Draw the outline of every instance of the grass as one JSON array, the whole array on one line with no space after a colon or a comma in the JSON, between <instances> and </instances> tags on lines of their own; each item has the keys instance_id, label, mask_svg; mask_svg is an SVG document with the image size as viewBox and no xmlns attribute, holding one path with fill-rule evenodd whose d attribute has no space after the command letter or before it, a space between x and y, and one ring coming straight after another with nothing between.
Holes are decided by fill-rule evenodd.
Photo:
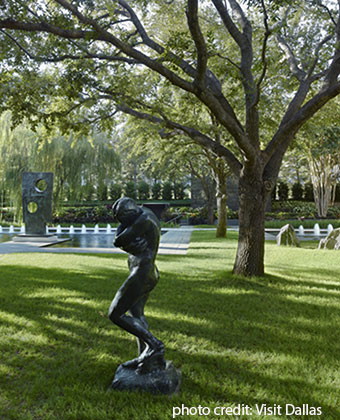
<instances>
[{"instance_id":1,"label":"grass","mask_svg":"<svg viewBox=\"0 0 340 420\"><path fill-rule=\"evenodd\" d=\"M236 234L230 231L228 239L216 239L213 232L196 231L193 235L189 252L186 256L158 256L161 281L150 296L146 310L151 329L166 345L166 357L182 370L183 381L180 394L172 397L124 392L106 392L118 365L136 355L135 339L109 322L106 315L112 297L127 275L126 255L42 254L0 255L0 420L62 420L141 419L160 420L171 419L173 407L208 407L212 410L219 406L230 407L239 404L268 404L322 407L322 416L258 416L254 410L253 416L180 416L176 418L241 419L265 419L286 418L339 420L340 416L340 357L339 327L340 317L340 252L278 247L270 242L266 246L266 277L245 279L231 274L236 248Z\"/></svg>"}]
</instances>

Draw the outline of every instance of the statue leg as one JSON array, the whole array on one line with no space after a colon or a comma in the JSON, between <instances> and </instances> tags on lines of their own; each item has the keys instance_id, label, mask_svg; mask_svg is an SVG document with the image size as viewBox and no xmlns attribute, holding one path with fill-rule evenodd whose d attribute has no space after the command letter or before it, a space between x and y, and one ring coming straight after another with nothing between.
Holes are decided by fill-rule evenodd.
<instances>
[{"instance_id":1,"label":"statue leg","mask_svg":"<svg viewBox=\"0 0 340 420\"><path fill-rule=\"evenodd\" d=\"M144 308L149 295L150 294L147 294L134 305L129 311L132 317L139 319L140 321L147 330L149 330L149 327L146 319L144 315ZM147 346L145 342L139 338L137 336L138 355L140 356L146 348Z\"/></svg>"},{"instance_id":2,"label":"statue leg","mask_svg":"<svg viewBox=\"0 0 340 420\"><path fill-rule=\"evenodd\" d=\"M130 367L135 367L146 359L158 353L163 354L164 352L164 344L148 331L144 316L140 311L139 313L141 317L126 315L126 312L131 311L131 308L136 309L136 305L141 301L139 310L144 307L149 291L144 291L144 283L138 275L131 275L120 288L111 304L109 311L109 319L121 328L137 337L140 341L145 343L146 345L141 355L134 359L131 363L127 362Z\"/></svg>"}]
</instances>

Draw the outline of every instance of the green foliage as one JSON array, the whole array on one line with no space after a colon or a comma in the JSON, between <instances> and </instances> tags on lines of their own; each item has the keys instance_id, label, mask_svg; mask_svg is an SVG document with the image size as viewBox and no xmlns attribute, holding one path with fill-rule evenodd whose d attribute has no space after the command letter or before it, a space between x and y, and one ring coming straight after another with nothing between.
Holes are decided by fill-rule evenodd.
<instances>
[{"instance_id":1,"label":"green foliage","mask_svg":"<svg viewBox=\"0 0 340 420\"><path fill-rule=\"evenodd\" d=\"M128 181L125 185L124 192L125 190L125 196L135 199L137 198L137 195L135 183L132 181Z\"/></svg>"},{"instance_id":2,"label":"green foliage","mask_svg":"<svg viewBox=\"0 0 340 420\"><path fill-rule=\"evenodd\" d=\"M156 200L160 198L161 197L162 185L160 182L155 182L152 186L151 191L152 189L152 198Z\"/></svg>"},{"instance_id":3,"label":"green foliage","mask_svg":"<svg viewBox=\"0 0 340 420\"><path fill-rule=\"evenodd\" d=\"M139 182L137 186L138 194L138 199L141 200L148 200L150 195L150 188L149 184L145 181L144 182L143 180Z\"/></svg>"},{"instance_id":4,"label":"green foliage","mask_svg":"<svg viewBox=\"0 0 340 420\"><path fill-rule=\"evenodd\" d=\"M298 183L294 183L292 187L292 199L295 200L302 200L303 198L303 187L301 183L297 182Z\"/></svg>"},{"instance_id":5,"label":"green foliage","mask_svg":"<svg viewBox=\"0 0 340 420\"><path fill-rule=\"evenodd\" d=\"M335 202L338 202L339 204L340 200L340 186L339 182L336 186L335 197Z\"/></svg>"},{"instance_id":6,"label":"green foliage","mask_svg":"<svg viewBox=\"0 0 340 420\"><path fill-rule=\"evenodd\" d=\"M294 217L302 216L307 217L313 217L316 215L317 211L314 201L309 202L289 200L290 201L280 201L272 203L272 210L277 212L282 213L280 217L285 214L290 214Z\"/></svg>"},{"instance_id":7,"label":"green foliage","mask_svg":"<svg viewBox=\"0 0 340 420\"><path fill-rule=\"evenodd\" d=\"M101 201L106 201L108 198L108 189L107 185L101 183L98 188L97 194L97 198Z\"/></svg>"},{"instance_id":8,"label":"green foliage","mask_svg":"<svg viewBox=\"0 0 340 420\"><path fill-rule=\"evenodd\" d=\"M271 195L271 199L274 200L276 200L277 196L277 185L275 184L272 191Z\"/></svg>"},{"instance_id":9,"label":"green foliage","mask_svg":"<svg viewBox=\"0 0 340 420\"><path fill-rule=\"evenodd\" d=\"M94 199L95 195L95 189L93 185L91 184L86 184L84 190L85 190L84 195L85 200L88 201L92 201Z\"/></svg>"},{"instance_id":10,"label":"green foliage","mask_svg":"<svg viewBox=\"0 0 340 420\"><path fill-rule=\"evenodd\" d=\"M172 182L167 181L163 183L162 190L162 199L165 200L172 200L173 194L173 187L171 183Z\"/></svg>"},{"instance_id":11,"label":"green foliage","mask_svg":"<svg viewBox=\"0 0 340 420\"><path fill-rule=\"evenodd\" d=\"M313 186L311 182L307 182L309 183L305 183L304 188L304 200L307 201L313 201L314 199Z\"/></svg>"},{"instance_id":12,"label":"green foliage","mask_svg":"<svg viewBox=\"0 0 340 420\"><path fill-rule=\"evenodd\" d=\"M281 181L278 186L278 194L279 200L284 201L288 199L289 189L288 184L282 181Z\"/></svg>"},{"instance_id":13,"label":"green foliage","mask_svg":"<svg viewBox=\"0 0 340 420\"><path fill-rule=\"evenodd\" d=\"M173 189L174 199L177 200L181 200L185 199L185 190L186 186L184 182L174 182L173 185Z\"/></svg>"},{"instance_id":14,"label":"green foliage","mask_svg":"<svg viewBox=\"0 0 340 420\"><path fill-rule=\"evenodd\" d=\"M0 217L1 225L5 227L4 222L10 223L14 223L16 220L16 209L14 208L7 207L5 208L0 208Z\"/></svg>"},{"instance_id":15,"label":"green foliage","mask_svg":"<svg viewBox=\"0 0 340 420\"><path fill-rule=\"evenodd\" d=\"M266 213L266 218L291 219L299 218L299 220L303 220L305 218L312 218L314 219L318 217L317 207L313 201L309 202L289 200L290 201L278 201L272 203L272 211ZM340 218L340 208L336 207L328 207L328 217L332 217L336 219Z\"/></svg>"},{"instance_id":16,"label":"green foliage","mask_svg":"<svg viewBox=\"0 0 340 420\"><path fill-rule=\"evenodd\" d=\"M0 189L6 195L11 205L16 208L16 217L20 217L21 205L21 175L23 171L51 171L54 175L54 185L53 196L54 206L58 208L64 200L80 200L84 199L91 200L95 198L103 200L107 199L107 180L116 175L120 170L120 159L108 136L101 133L94 132L87 136L78 138L72 132L67 136L62 136L58 130L48 131L40 124L34 131L26 121L14 127L11 112L6 112L1 115L0 122L0 174L1 178Z\"/></svg>"},{"instance_id":17,"label":"green foliage","mask_svg":"<svg viewBox=\"0 0 340 420\"><path fill-rule=\"evenodd\" d=\"M123 187L121 184L117 183L112 183L110 187L110 196L113 201L115 201L122 197Z\"/></svg>"},{"instance_id":18,"label":"green foliage","mask_svg":"<svg viewBox=\"0 0 340 420\"><path fill-rule=\"evenodd\" d=\"M110 205L100 205L102 206L76 207L63 207L56 210L53 215L53 223L56 224L72 224L76 225L83 224L106 223L114 223L115 221Z\"/></svg>"}]
</instances>

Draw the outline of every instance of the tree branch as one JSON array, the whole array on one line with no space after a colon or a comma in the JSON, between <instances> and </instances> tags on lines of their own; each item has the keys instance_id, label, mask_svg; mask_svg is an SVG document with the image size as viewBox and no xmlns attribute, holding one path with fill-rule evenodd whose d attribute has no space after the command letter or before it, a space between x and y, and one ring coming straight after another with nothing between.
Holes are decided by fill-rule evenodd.
<instances>
[{"instance_id":1,"label":"tree branch","mask_svg":"<svg viewBox=\"0 0 340 420\"><path fill-rule=\"evenodd\" d=\"M233 11L239 16L239 21L241 25L243 32L243 33L248 40L249 43L251 43L252 35L252 29L251 25L249 21L246 17L242 9L236 0L229 0L229 2Z\"/></svg>"},{"instance_id":2,"label":"tree branch","mask_svg":"<svg viewBox=\"0 0 340 420\"><path fill-rule=\"evenodd\" d=\"M333 59L329 67L328 73L326 74L325 79L324 88L326 89L333 85L333 84L337 82L337 79L340 73L340 0L338 0L338 19L336 25L336 30L335 28L336 35L335 50L334 54Z\"/></svg>"},{"instance_id":3,"label":"tree branch","mask_svg":"<svg viewBox=\"0 0 340 420\"><path fill-rule=\"evenodd\" d=\"M268 22L268 16L264 1L265 0L261 0L261 3L264 17L263 19L265 30L264 36L262 44L261 57L263 68L262 67L262 72L256 85L256 92L253 105L254 107L258 105L260 99L261 85L265 77L268 63L267 64L266 52L268 39L271 34L271 30L269 29Z\"/></svg>"},{"instance_id":4,"label":"tree branch","mask_svg":"<svg viewBox=\"0 0 340 420\"><path fill-rule=\"evenodd\" d=\"M327 36L322 40L320 41L316 47L315 52L315 57L311 66L308 72L307 77L308 78L312 77L312 74L318 62L319 58L319 53L323 45L325 44L332 39L332 36L330 35L328 36Z\"/></svg>"},{"instance_id":5,"label":"tree branch","mask_svg":"<svg viewBox=\"0 0 340 420\"><path fill-rule=\"evenodd\" d=\"M117 55L112 56L103 54L96 54L90 53L87 49L77 46L77 47L85 52L85 54L79 55L75 55L67 54L59 56L51 57L38 56L31 53L24 47L11 35L2 29L0 31L7 37L26 55L31 59L38 62L49 62L54 63L61 62L67 60L92 59L96 59L110 61L120 61L132 64L138 63L134 60L130 59L126 57L122 57Z\"/></svg>"},{"instance_id":6,"label":"tree branch","mask_svg":"<svg viewBox=\"0 0 340 420\"><path fill-rule=\"evenodd\" d=\"M228 164L236 176L239 176L242 166L230 150L213 140L209 137L194 128L183 125L170 120L164 119L142 112L133 109L124 103L120 103L117 107L120 112L126 113L140 119L146 120L152 123L165 126L166 128L178 130L192 139L195 143L207 148L219 156L225 159Z\"/></svg>"},{"instance_id":7,"label":"tree branch","mask_svg":"<svg viewBox=\"0 0 340 420\"><path fill-rule=\"evenodd\" d=\"M162 65L159 61L152 59L143 53L133 48L128 44L124 42L103 28L94 20L85 16L77 9L65 0L54 0L58 3L71 12L82 23L93 26L98 35L98 39L111 43L125 54L141 63L160 74L170 81L173 84L189 92L194 92L193 84L180 77L170 70ZM122 4L124 0L119 0Z\"/></svg>"},{"instance_id":8,"label":"tree branch","mask_svg":"<svg viewBox=\"0 0 340 420\"><path fill-rule=\"evenodd\" d=\"M336 27L337 24L329 8L321 2L321 0L320 1L318 4L325 9L326 9L327 12L331 20Z\"/></svg>"},{"instance_id":9,"label":"tree branch","mask_svg":"<svg viewBox=\"0 0 340 420\"><path fill-rule=\"evenodd\" d=\"M258 112L257 107L257 89L252 72L253 53L252 40L252 28L250 23L243 12L242 9L236 0L228 0L233 10L238 16L242 29L242 33L237 27L230 16L226 7L222 0L212 0L226 28L240 49L241 55L241 62L240 66L242 78L242 83L245 97L246 107L246 133L253 147L259 148Z\"/></svg>"},{"instance_id":10,"label":"tree branch","mask_svg":"<svg viewBox=\"0 0 340 420\"><path fill-rule=\"evenodd\" d=\"M234 40L238 45L240 47L242 46L244 42L244 38L242 33L237 27L230 16L228 11L223 1L221 0L212 0L212 4L213 3L221 18L224 25Z\"/></svg>"},{"instance_id":11,"label":"tree branch","mask_svg":"<svg viewBox=\"0 0 340 420\"><path fill-rule=\"evenodd\" d=\"M188 26L196 47L197 55L197 75L196 80L197 84L200 89L204 89L205 85L206 77L207 62L208 58L206 44L202 33L199 25L198 14L198 0L188 0L187 3L187 13L186 11Z\"/></svg>"},{"instance_id":12,"label":"tree branch","mask_svg":"<svg viewBox=\"0 0 340 420\"><path fill-rule=\"evenodd\" d=\"M131 20L142 39L144 44L161 55L165 54L170 61L174 63L180 68L188 75L194 79L197 75L196 69L187 62L175 54L167 50L159 44L150 38L141 22L136 14L132 8L128 4L125 0L119 0L119 4L127 11L130 16Z\"/></svg>"},{"instance_id":13,"label":"tree branch","mask_svg":"<svg viewBox=\"0 0 340 420\"><path fill-rule=\"evenodd\" d=\"M272 139L267 146L263 153L264 159L266 163L266 171L271 172L275 170L278 172L282 158L290 143L301 126L329 101L340 94L340 82L338 82L326 90L324 88L297 111L291 115L291 117L285 121L283 121Z\"/></svg>"},{"instance_id":14,"label":"tree branch","mask_svg":"<svg viewBox=\"0 0 340 420\"><path fill-rule=\"evenodd\" d=\"M78 30L66 30L44 22L37 23L33 22L27 23L10 20L0 21L0 28L4 27L12 29L50 33L66 39L93 39L106 42L114 46L120 51L128 57L156 72L164 77L171 82L171 84L196 95L208 108L214 112L221 123L235 138L239 145L246 155L250 156L254 155L254 150L245 137L242 127L235 114L231 106L222 93L220 87L215 89L197 93L193 83L186 80L164 66L158 61L151 58L140 51L132 47L101 27L98 22L88 17L83 16L76 8L65 0L55 0L56 2L76 16L81 24L92 25L93 31ZM214 78L209 76L209 80Z\"/></svg>"},{"instance_id":15,"label":"tree branch","mask_svg":"<svg viewBox=\"0 0 340 420\"><path fill-rule=\"evenodd\" d=\"M306 78L306 72L305 72L300 68L299 67L295 56L292 50L285 39L284 38L278 34L277 34L276 38L281 49L282 49L286 56L290 69L292 73L300 82Z\"/></svg>"},{"instance_id":16,"label":"tree branch","mask_svg":"<svg viewBox=\"0 0 340 420\"><path fill-rule=\"evenodd\" d=\"M39 22L41 23L33 22L24 22L16 21L9 18L4 20L0 20L0 28L6 29L10 29L26 31L31 32L45 32L54 34L63 38L70 39L84 39L93 38L93 31L87 31L72 29L74 30L65 29L52 25L46 22Z\"/></svg>"}]
</instances>

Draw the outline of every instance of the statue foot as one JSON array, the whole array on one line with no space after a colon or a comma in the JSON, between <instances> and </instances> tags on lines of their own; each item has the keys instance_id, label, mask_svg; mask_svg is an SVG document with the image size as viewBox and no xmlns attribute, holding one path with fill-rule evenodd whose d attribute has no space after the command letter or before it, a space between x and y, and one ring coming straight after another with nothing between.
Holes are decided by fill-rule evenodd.
<instances>
[{"instance_id":1,"label":"statue foot","mask_svg":"<svg viewBox=\"0 0 340 420\"><path fill-rule=\"evenodd\" d=\"M129 369L136 369L138 366L140 362L140 356L138 357L133 359L125 362L123 363L122 364L123 367Z\"/></svg>"},{"instance_id":2,"label":"statue foot","mask_svg":"<svg viewBox=\"0 0 340 420\"><path fill-rule=\"evenodd\" d=\"M159 365L165 365L164 352L164 345L161 341L157 340L153 347L147 345L143 352L136 358L125 362L121 365L125 368L130 369L139 369L147 363L148 365L155 363Z\"/></svg>"},{"instance_id":3,"label":"statue foot","mask_svg":"<svg viewBox=\"0 0 340 420\"><path fill-rule=\"evenodd\" d=\"M136 369L138 373L145 373L157 370L164 369L165 369L166 365L166 362L164 356L164 349L158 350L152 349L148 349L150 350L144 353L142 359L139 363L137 369Z\"/></svg>"}]
</instances>

